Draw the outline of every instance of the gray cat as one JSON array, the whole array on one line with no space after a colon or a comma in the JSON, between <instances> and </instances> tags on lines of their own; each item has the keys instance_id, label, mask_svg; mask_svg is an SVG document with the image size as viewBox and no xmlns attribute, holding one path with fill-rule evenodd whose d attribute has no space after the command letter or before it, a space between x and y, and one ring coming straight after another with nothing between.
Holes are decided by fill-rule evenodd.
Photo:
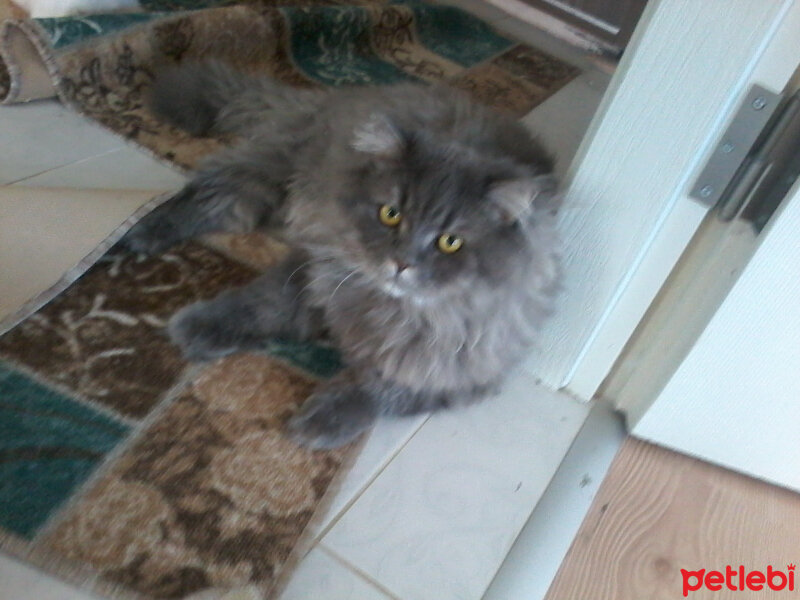
<instances>
[{"instance_id":1,"label":"gray cat","mask_svg":"<svg viewBox=\"0 0 800 600\"><path fill-rule=\"evenodd\" d=\"M195 65L166 72L157 78L152 106L160 114L194 134L223 133L239 136L236 144L204 162L184 189L138 224L125 239L130 250L152 253L200 233L280 227L293 250L287 260L246 286L184 308L169 321L168 333L189 359L204 360L262 346L265 339L276 336L310 340L325 334L340 349L347 367L338 375L322 383L287 426L294 439L312 448L332 448L348 442L383 415L409 415L472 402L495 392L509 369L523 357L536 338L537 327L551 310L558 285L557 245L552 224L556 188L552 160L522 126L446 88L411 85L314 91L286 88L267 78L250 78L219 65Z\"/></svg>"}]
</instances>

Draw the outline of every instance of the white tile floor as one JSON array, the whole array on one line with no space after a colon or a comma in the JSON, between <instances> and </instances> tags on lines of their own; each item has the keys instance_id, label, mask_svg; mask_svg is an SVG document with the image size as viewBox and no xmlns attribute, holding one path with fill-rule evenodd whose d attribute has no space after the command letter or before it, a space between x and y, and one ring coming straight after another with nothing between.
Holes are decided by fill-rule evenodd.
<instances>
[{"instance_id":1,"label":"white tile floor","mask_svg":"<svg viewBox=\"0 0 800 600\"><path fill-rule=\"evenodd\" d=\"M0 136L4 149L12 149L12 152L4 152L3 160L0 164L0 184L7 184L87 158L97 156L121 146L120 140L95 126L87 126L87 122L56 102L38 102L33 105L15 105L2 107L3 114L0 120Z\"/></svg>"},{"instance_id":2,"label":"white tile floor","mask_svg":"<svg viewBox=\"0 0 800 600\"><path fill-rule=\"evenodd\" d=\"M462 411L434 415L427 421L321 540L324 546L404 600L476 599L481 597L556 470L586 416L589 407L539 387L526 373L519 373L509 381L500 397Z\"/></svg>"},{"instance_id":3,"label":"white tile floor","mask_svg":"<svg viewBox=\"0 0 800 600\"><path fill-rule=\"evenodd\" d=\"M621 438L617 424L598 408L587 422L588 406L538 386L524 367L509 381L502 395L493 401L454 413L384 422L376 428L316 531L316 544L295 573L283 595L283 600L460 600L478 600L489 586L486 599L534 600L543 597ZM50 286L60 272L76 262L150 195L180 186L183 177L107 132L49 101L23 106L0 107L0 138L4 159L0 171L0 234L24 229L26 238L51 247L53 259L31 262L15 280L8 265L21 259L0 251L0 298L8 298L0 313L22 302L23 297ZM558 170L563 173L576 152L609 79L571 49L479 0L453 1L478 14L498 28L579 64L585 72L523 119L559 157ZM92 597L8 558L0 557L0 600L80 600ZM45 227L24 226L18 210L21 202L56 226L56 236ZM97 203L105 201L118 208L97 216ZM82 241L66 249L58 244L71 234ZM60 197L71 209L52 208Z\"/></svg>"},{"instance_id":4,"label":"white tile floor","mask_svg":"<svg viewBox=\"0 0 800 600\"><path fill-rule=\"evenodd\" d=\"M0 186L0 321L5 314L14 312L23 303L51 286L67 271L93 250L113 229L153 195L151 191L130 191L75 189L53 189ZM3 117L0 111L0 124Z\"/></svg>"},{"instance_id":5,"label":"white tile floor","mask_svg":"<svg viewBox=\"0 0 800 600\"><path fill-rule=\"evenodd\" d=\"M485 594L482 600L540 600L544 597L564 558L625 436L622 418L605 405L598 404L593 406L581 429L515 543Z\"/></svg>"},{"instance_id":6,"label":"white tile floor","mask_svg":"<svg viewBox=\"0 0 800 600\"><path fill-rule=\"evenodd\" d=\"M14 185L29 187L129 190L147 190L156 191L174 189L182 185L184 177L173 169L160 164L141 151L129 146L116 147L105 154L90 157L17 181Z\"/></svg>"}]
</instances>

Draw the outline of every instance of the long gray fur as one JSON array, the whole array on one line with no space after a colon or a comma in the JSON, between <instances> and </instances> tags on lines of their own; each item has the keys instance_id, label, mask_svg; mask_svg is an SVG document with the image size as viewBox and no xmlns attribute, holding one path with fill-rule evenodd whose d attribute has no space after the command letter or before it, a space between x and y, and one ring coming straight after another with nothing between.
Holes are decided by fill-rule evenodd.
<instances>
[{"instance_id":1,"label":"long gray fur","mask_svg":"<svg viewBox=\"0 0 800 600\"><path fill-rule=\"evenodd\" d=\"M237 136L237 143L204 162L184 189L131 230L125 241L132 250L155 253L183 239L211 231L280 230L294 249L287 261L244 287L184 308L169 322L169 334L189 358L202 360L256 347L266 338L277 335L308 339L326 335L340 348L347 366L340 375L322 384L288 426L294 438L312 448L330 448L348 442L383 415L408 415L472 402L496 391L505 375L534 345L539 326L552 309L559 279L558 248L553 225L556 186L550 157L519 123L472 102L450 88L411 85L312 91L287 88L268 78L250 78L219 64L190 66L162 73L157 80L153 104L159 114L197 134L223 132ZM464 246L452 255L437 250L436 241L442 233L458 234ZM388 203L403 214L400 225L391 228L378 221L378 210Z\"/></svg>"}]
</instances>

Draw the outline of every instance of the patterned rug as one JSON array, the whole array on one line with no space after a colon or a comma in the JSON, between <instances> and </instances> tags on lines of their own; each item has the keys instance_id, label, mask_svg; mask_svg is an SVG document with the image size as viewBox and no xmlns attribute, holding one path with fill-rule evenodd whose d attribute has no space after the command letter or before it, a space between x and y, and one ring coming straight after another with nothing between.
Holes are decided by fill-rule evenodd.
<instances>
[{"instance_id":1,"label":"patterned rug","mask_svg":"<svg viewBox=\"0 0 800 600\"><path fill-rule=\"evenodd\" d=\"M58 95L62 101L114 131L174 163L188 168L217 146L212 141L194 139L161 123L142 106L155 67L190 59L217 58L245 70L268 74L286 83L302 87L385 84L403 81L444 81L473 95L484 103L521 117L577 75L577 69L539 50L504 38L475 17L454 7L423 4L415 2L391 3L381 0L361 0L342 6L338 0L297 0L276 6L282 0L265 0L198 10L177 9L222 4L211 0L143 0L150 12L62 19L7 20L0 31L0 104Z\"/></svg>"},{"instance_id":2,"label":"patterned rug","mask_svg":"<svg viewBox=\"0 0 800 600\"><path fill-rule=\"evenodd\" d=\"M188 243L156 257L129 256L113 248L114 242L146 211L140 211L49 292L0 328L0 548L98 594L116 598L219 598L235 589L251 598L275 597L297 561L313 541L306 532L357 451L358 443L335 451L309 451L290 443L281 430L318 380L338 370L338 355L330 348L273 340L259 353L243 354L200 365L187 364L163 333L163 325L179 307L247 282L282 256L286 249L264 235L216 236ZM495 107L521 116L578 74L576 69L536 49L511 42L466 13L450 7L403 3L273 5L260 2L227 6L215 2L145 0L146 13L59 19L9 19L0 30L0 98L6 103L57 94L65 103L167 161L188 168L223 142L192 138L158 121L142 104L158 65L212 56L298 86L373 85L406 80L444 81Z\"/></svg>"}]
</instances>

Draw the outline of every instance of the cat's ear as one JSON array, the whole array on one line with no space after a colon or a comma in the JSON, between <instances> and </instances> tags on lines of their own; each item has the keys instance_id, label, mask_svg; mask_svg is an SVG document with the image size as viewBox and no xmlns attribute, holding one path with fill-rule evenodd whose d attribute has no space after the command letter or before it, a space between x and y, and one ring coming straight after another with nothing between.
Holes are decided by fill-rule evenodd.
<instances>
[{"instance_id":1,"label":"cat's ear","mask_svg":"<svg viewBox=\"0 0 800 600\"><path fill-rule=\"evenodd\" d=\"M488 193L489 200L496 205L504 221L513 222L523 218L535 209L542 209L553 208L554 201L558 187L558 182L554 175L548 174L531 177L525 177L501 181L492 185Z\"/></svg>"},{"instance_id":2,"label":"cat's ear","mask_svg":"<svg viewBox=\"0 0 800 600\"><path fill-rule=\"evenodd\" d=\"M390 159L398 157L402 151L404 143L402 134L386 116L380 113L373 113L367 120L357 126L354 132L352 147L359 152L373 155L378 158Z\"/></svg>"}]
</instances>

